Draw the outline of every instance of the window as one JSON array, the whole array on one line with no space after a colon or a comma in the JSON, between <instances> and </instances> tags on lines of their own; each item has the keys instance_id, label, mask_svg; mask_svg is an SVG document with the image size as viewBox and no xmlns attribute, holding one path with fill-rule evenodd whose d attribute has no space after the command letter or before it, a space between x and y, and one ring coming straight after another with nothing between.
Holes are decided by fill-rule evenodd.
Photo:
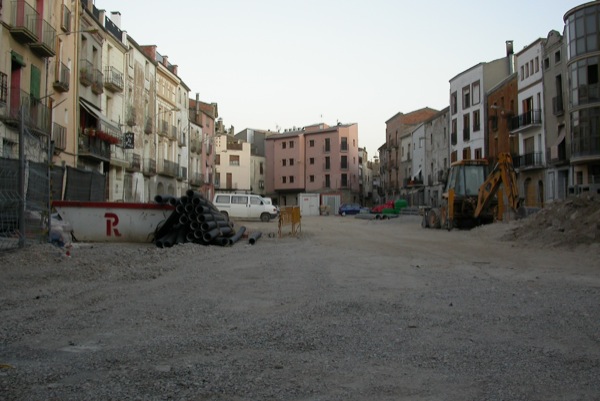
<instances>
[{"instance_id":1,"label":"window","mask_svg":"<svg viewBox=\"0 0 600 401\"><path fill-rule=\"evenodd\" d=\"M348 167L347 156L341 156L341 168L343 169L347 169Z\"/></svg>"},{"instance_id":2,"label":"window","mask_svg":"<svg viewBox=\"0 0 600 401\"><path fill-rule=\"evenodd\" d=\"M330 169L330 157L328 156L326 157L325 158L325 169L328 170Z\"/></svg>"},{"instance_id":3,"label":"window","mask_svg":"<svg viewBox=\"0 0 600 401\"><path fill-rule=\"evenodd\" d=\"M239 166L240 164L240 156L238 155L230 155L229 158L229 165L232 166Z\"/></svg>"},{"instance_id":4,"label":"window","mask_svg":"<svg viewBox=\"0 0 600 401\"><path fill-rule=\"evenodd\" d=\"M259 187L260 189L264 189L265 188L264 181L265 180L259 180Z\"/></svg>"},{"instance_id":5,"label":"window","mask_svg":"<svg viewBox=\"0 0 600 401\"><path fill-rule=\"evenodd\" d=\"M8 91L8 87L7 74L0 72L0 103L6 103L8 102L7 95Z\"/></svg>"},{"instance_id":6,"label":"window","mask_svg":"<svg viewBox=\"0 0 600 401\"><path fill-rule=\"evenodd\" d=\"M220 165L220 154L216 154L218 155L215 155L215 165Z\"/></svg>"},{"instance_id":7,"label":"window","mask_svg":"<svg viewBox=\"0 0 600 401\"><path fill-rule=\"evenodd\" d=\"M282 149L286 149L287 144L284 140L284 142L282 142Z\"/></svg>"},{"instance_id":8,"label":"window","mask_svg":"<svg viewBox=\"0 0 600 401\"><path fill-rule=\"evenodd\" d=\"M294 160L295 159L291 158L289 160L289 165L292 166L294 165Z\"/></svg>"},{"instance_id":9,"label":"window","mask_svg":"<svg viewBox=\"0 0 600 401\"><path fill-rule=\"evenodd\" d=\"M343 187L347 187L348 185L347 173L346 175L345 173L341 175L341 186Z\"/></svg>"},{"instance_id":10,"label":"window","mask_svg":"<svg viewBox=\"0 0 600 401\"><path fill-rule=\"evenodd\" d=\"M294 148L294 142L293 141L289 141L289 148Z\"/></svg>"},{"instance_id":11,"label":"window","mask_svg":"<svg viewBox=\"0 0 600 401\"><path fill-rule=\"evenodd\" d=\"M472 84L472 104L475 105L479 104L480 102L480 83L481 82L477 81Z\"/></svg>"},{"instance_id":12,"label":"window","mask_svg":"<svg viewBox=\"0 0 600 401\"><path fill-rule=\"evenodd\" d=\"M252 196L254 197L250 197L250 204L253 205L260 205L262 201L261 202L260 198L256 197Z\"/></svg>"},{"instance_id":13,"label":"window","mask_svg":"<svg viewBox=\"0 0 600 401\"><path fill-rule=\"evenodd\" d=\"M309 159L309 164L314 165L315 161L316 160L312 157L310 158Z\"/></svg>"},{"instance_id":14,"label":"window","mask_svg":"<svg viewBox=\"0 0 600 401\"><path fill-rule=\"evenodd\" d=\"M463 159L465 160L469 160L471 157L471 152L470 147L467 147L463 149Z\"/></svg>"},{"instance_id":15,"label":"window","mask_svg":"<svg viewBox=\"0 0 600 401\"><path fill-rule=\"evenodd\" d=\"M475 132L480 130L480 110L475 110L473 113L473 131Z\"/></svg>"},{"instance_id":16,"label":"window","mask_svg":"<svg viewBox=\"0 0 600 401\"><path fill-rule=\"evenodd\" d=\"M535 59L535 71L536 73L539 72L540 63L539 62L539 57L536 56Z\"/></svg>"},{"instance_id":17,"label":"window","mask_svg":"<svg viewBox=\"0 0 600 401\"><path fill-rule=\"evenodd\" d=\"M286 166L287 164L287 159L282 159L282 166Z\"/></svg>"},{"instance_id":18,"label":"window","mask_svg":"<svg viewBox=\"0 0 600 401\"><path fill-rule=\"evenodd\" d=\"M287 178L286 176L282 176L282 183L285 184L287 183Z\"/></svg>"},{"instance_id":19,"label":"window","mask_svg":"<svg viewBox=\"0 0 600 401\"><path fill-rule=\"evenodd\" d=\"M543 62L543 68L545 69L549 69L550 65L549 64L549 58L545 58Z\"/></svg>"},{"instance_id":20,"label":"window","mask_svg":"<svg viewBox=\"0 0 600 401\"><path fill-rule=\"evenodd\" d=\"M315 143L316 142L312 139L310 140L309 141L309 147L314 147Z\"/></svg>"},{"instance_id":21,"label":"window","mask_svg":"<svg viewBox=\"0 0 600 401\"><path fill-rule=\"evenodd\" d=\"M248 203L248 196L246 195L232 195L231 199L231 203L234 204L238 204L247 205Z\"/></svg>"},{"instance_id":22,"label":"window","mask_svg":"<svg viewBox=\"0 0 600 401\"><path fill-rule=\"evenodd\" d=\"M325 138L325 147L324 151L326 152L330 152L330 138Z\"/></svg>"},{"instance_id":23,"label":"window","mask_svg":"<svg viewBox=\"0 0 600 401\"><path fill-rule=\"evenodd\" d=\"M262 176L264 173L263 164L264 163L260 162L259 167L259 172Z\"/></svg>"},{"instance_id":24,"label":"window","mask_svg":"<svg viewBox=\"0 0 600 401\"><path fill-rule=\"evenodd\" d=\"M530 73L529 72L529 63L526 63L524 67L525 67L525 77L529 77Z\"/></svg>"},{"instance_id":25,"label":"window","mask_svg":"<svg viewBox=\"0 0 600 401\"><path fill-rule=\"evenodd\" d=\"M556 52L555 53L555 63L559 63L561 60L561 55L560 50Z\"/></svg>"},{"instance_id":26,"label":"window","mask_svg":"<svg viewBox=\"0 0 600 401\"><path fill-rule=\"evenodd\" d=\"M450 97L450 101L451 113L453 115L457 113L457 93L455 92L453 92Z\"/></svg>"},{"instance_id":27,"label":"window","mask_svg":"<svg viewBox=\"0 0 600 401\"><path fill-rule=\"evenodd\" d=\"M294 183L294 176L289 176L289 183Z\"/></svg>"},{"instance_id":28,"label":"window","mask_svg":"<svg viewBox=\"0 0 600 401\"><path fill-rule=\"evenodd\" d=\"M476 148L474 154L476 159L482 159L483 157L482 149L480 148Z\"/></svg>"},{"instance_id":29,"label":"window","mask_svg":"<svg viewBox=\"0 0 600 401\"><path fill-rule=\"evenodd\" d=\"M469 115L468 113L463 115L463 140L465 141L469 141L470 139L470 113Z\"/></svg>"},{"instance_id":30,"label":"window","mask_svg":"<svg viewBox=\"0 0 600 401\"><path fill-rule=\"evenodd\" d=\"M467 86L462 89L462 108L465 109L469 108L471 104L470 92L470 88L471 87Z\"/></svg>"},{"instance_id":31,"label":"window","mask_svg":"<svg viewBox=\"0 0 600 401\"><path fill-rule=\"evenodd\" d=\"M346 137L342 137L341 140L341 150L343 151L347 151L348 149L348 144L347 139Z\"/></svg>"},{"instance_id":32,"label":"window","mask_svg":"<svg viewBox=\"0 0 600 401\"><path fill-rule=\"evenodd\" d=\"M330 176L331 175L327 174L325 176L325 182L324 184L325 188L329 188L331 187L330 180Z\"/></svg>"},{"instance_id":33,"label":"window","mask_svg":"<svg viewBox=\"0 0 600 401\"><path fill-rule=\"evenodd\" d=\"M310 175L309 178L309 180L310 182L314 182L315 178L315 177L314 175Z\"/></svg>"}]
</instances>

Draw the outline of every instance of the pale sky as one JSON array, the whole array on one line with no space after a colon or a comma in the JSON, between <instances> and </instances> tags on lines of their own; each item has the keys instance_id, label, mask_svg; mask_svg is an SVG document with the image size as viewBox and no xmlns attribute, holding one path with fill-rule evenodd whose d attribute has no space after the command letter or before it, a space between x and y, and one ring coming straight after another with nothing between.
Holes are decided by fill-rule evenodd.
<instances>
[{"instance_id":1,"label":"pale sky","mask_svg":"<svg viewBox=\"0 0 600 401\"><path fill-rule=\"evenodd\" d=\"M199 93L201 101L218 103L219 113L226 127L234 126L235 134L246 128L280 130L323 122L333 126L337 123L358 123L359 146L366 147L371 161L385 140L385 122L400 111L406 113L425 107L441 110L449 105L449 80L474 65L505 57L505 40L513 40L515 54L538 38L546 38L550 29L563 33L563 16L568 10L586 2L581 0L440 0L426 1L386 0L170 0L95 0L96 8L121 12L121 26L139 45L157 45L158 53L169 56L169 62L178 65L178 74L191 90L190 98Z\"/></svg>"}]
</instances>

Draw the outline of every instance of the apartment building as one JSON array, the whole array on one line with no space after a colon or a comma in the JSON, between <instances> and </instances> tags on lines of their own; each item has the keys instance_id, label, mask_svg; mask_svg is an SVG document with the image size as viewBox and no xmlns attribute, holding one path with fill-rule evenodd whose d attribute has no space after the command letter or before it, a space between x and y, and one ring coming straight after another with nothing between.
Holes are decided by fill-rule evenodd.
<instances>
[{"instance_id":1,"label":"apartment building","mask_svg":"<svg viewBox=\"0 0 600 401\"><path fill-rule=\"evenodd\" d=\"M600 44L598 40L598 22L600 15L600 4L596 2L588 2L570 10L564 15L565 29L566 54L559 53L560 60L566 60L567 79L568 85L567 89L570 101L570 106L568 110L568 120L570 124L571 146L570 162L572 169L572 191L576 193L587 190L596 193L600 190L600 131L600 107L598 103L600 99L600 72L598 58L600 54Z\"/></svg>"},{"instance_id":2,"label":"apartment building","mask_svg":"<svg viewBox=\"0 0 600 401\"><path fill-rule=\"evenodd\" d=\"M250 171L251 191L262 196L266 196L266 179L267 175L265 151L265 141L268 136L275 134L274 132L247 128L236 134L235 133L235 138L250 144L250 154L251 152L249 171Z\"/></svg>"},{"instance_id":3,"label":"apartment building","mask_svg":"<svg viewBox=\"0 0 600 401\"><path fill-rule=\"evenodd\" d=\"M221 192L228 192L232 191L249 193L252 192L251 171L251 155L249 143L235 138L231 135L220 133L215 135L215 151L216 149L215 162L216 173L215 188Z\"/></svg>"},{"instance_id":4,"label":"apartment building","mask_svg":"<svg viewBox=\"0 0 600 401\"><path fill-rule=\"evenodd\" d=\"M449 113L449 106L434 115L423 123L424 133L424 143L425 145L423 166L424 170L422 175L425 179L424 197L423 203L435 207L441 205L444 183L449 165L449 135L448 131Z\"/></svg>"},{"instance_id":5,"label":"apartment building","mask_svg":"<svg viewBox=\"0 0 600 401\"><path fill-rule=\"evenodd\" d=\"M518 173L518 184L525 206L538 207L543 207L545 199L544 193L545 165L545 142L543 114L544 104L543 100L544 92L541 66L543 47L543 39L539 38L516 54L516 62L518 78L517 113L511 120L511 135L515 136L519 152L513 156L513 164Z\"/></svg>"},{"instance_id":6,"label":"apartment building","mask_svg":"<svg viewBox=\"0 0 600 401\"><path fill-rule=\"evenodd\" d=\"M482 62L458 74L450 80L450 124L449 128L451 140L450 145L450 156L451 162L466 159L478 159L487 157L487 150L485 146L485 126L483 122L487 119L485 106L486 102L485 95L490 89L513 72L513 58L512 41L507 41L506 46L507 56L490 62Z\"/></svg>"},{"instance_id":7,"label":"apartment building","mask_svg":"<svg viewBox=\"0 0 600 401\"><path fill-rule=\"evenodd\" d=\"M571 155L571 139L568 121L568 113L565 112L567 107L567 70L564 58L566 54L566 43L563 36L557 31L551 30L548 34L543 46L542 62L544 95L543 102L546 106L543 111L543 115L546 143L546 202L565 199L569 190L569 177L570 169L569 162Z\"/></svg>"},{"instance_id":8,"label":"apartment building","mask_svg":"<svg viewBox=\"0 0 600 401\"><path fill-rule=\"evenodd\" d=\"M193 158L190 170L194 172L193 180L191 184L193 188L198 190L205 195L206 199L212 199L215 191L215 185L220 185L220 178L217 174L215 163L216 156L215 141L218 113L218 104L204 102L199 100L199 94L197 94L195 99L189 99L189 118L196 132L196 140L200 140L191 146L191 151L197 155Z\"/></svg>"},{"instance_id":9,"label":"apartment building","mask_svg":"<svg viewBox=\"0 0 600 401\"><path fill-rule=\"evenodd\" d=\"M282 133L267 137L265 149L267 165L267 174L266 189L267 195L277 200L278 205L297 205L300 192L317 193L321 195L321 204L329 205L333 211L342 203L359 202L358 124L338 124L333 126L322 123L296 129L286 130Z\"/></svg>"}]
</instances>

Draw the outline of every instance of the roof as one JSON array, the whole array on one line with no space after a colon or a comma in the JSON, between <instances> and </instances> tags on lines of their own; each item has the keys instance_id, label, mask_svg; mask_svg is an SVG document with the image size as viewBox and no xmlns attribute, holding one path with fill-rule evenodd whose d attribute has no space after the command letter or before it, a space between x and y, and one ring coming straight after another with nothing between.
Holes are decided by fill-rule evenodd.
<instances>
[{"instance_id":1,"label":"roof","mask_svg":"<svg viewBox=\"0 0 600 401\"><path fill-rule=\"evenodd\" d=\"M411 125L418 124L430 118L438 113L440 111L427 107L426 107L404 114L401 111L386 121L386 124L400 115L402 124Z\"/></svg>"}]
</instances>

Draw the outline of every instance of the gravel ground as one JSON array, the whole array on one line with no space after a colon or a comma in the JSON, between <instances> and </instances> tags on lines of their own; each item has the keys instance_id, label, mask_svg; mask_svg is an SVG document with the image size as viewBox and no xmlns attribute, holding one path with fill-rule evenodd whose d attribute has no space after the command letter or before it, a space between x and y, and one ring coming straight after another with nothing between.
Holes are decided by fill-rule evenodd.
<instances>
[{"instance_id":1,"label":"gravel ground","mask_svg":"<svg viewBox=\"0 0 600 401\"><path fill-rule=\"evenodd\" d=\"M506 400L600 400L600 249L597 243L567 248L542 246L534 240L507 240L520 223L498 223L468 231L422 230L418 215L386 220L368 220L350 217L303 217L300 236L269 237L278 230L276 223L237 222L264 233L254 246L243 239L231 248L188 244L162 249L149 244L75 244L68 258L63 250L49 245L34 245L24 250L0 254L0 399L5 400Z\"/></svg>"}]
</instances>

